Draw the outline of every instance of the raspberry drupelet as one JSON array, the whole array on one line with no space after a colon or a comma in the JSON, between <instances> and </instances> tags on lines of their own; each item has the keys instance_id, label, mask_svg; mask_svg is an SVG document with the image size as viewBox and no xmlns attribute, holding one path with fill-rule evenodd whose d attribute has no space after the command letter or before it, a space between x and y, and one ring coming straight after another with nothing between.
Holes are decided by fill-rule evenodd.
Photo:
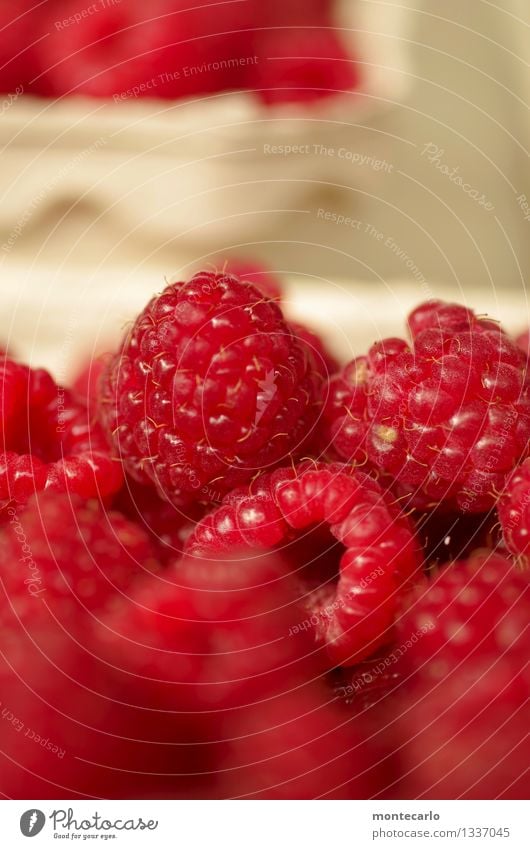
<instances>
[{"instance_id":1,"label":"raspberry drupelet","mask_svg":"<svg viewBox=\"0 0 530 849\"><path fill-rule=\"evenodd\" d=\"M473 513L485 512L493 506L509 472L527 450L530 433L530 399L525 357L497 323L477 316L465 307L431 300L418 307L409 317L412 345L400 339L385 339L373 345L366 358L358 358L330 381L330 395L325 412L323 436L341 459L359 462L367 459L379 473L393 480L395 491L409 498L412 505L424 510L439 504Z\"/></svg>"},{"instance_id":2,"label":"raspberry drupelet","mask_svg":"<svg viewBox=\"0 0 530 849\"><path fill-rule=\"evenodd\" d=\"M526 459L520 466L516 467L508 479L505 489L497 505L498 513L505 544L513 555L526 561L530 550L530 459Z\"/></svg>"},{"instance_id":3,"label":"raspberry drupelet","mask_svg":"<svg viewBox=\"0 0 530 849\"><path fill-rule=\"evenodd\" d=\"M113 459L101 426L96 422L91 422L85 405L67 390L55 384L48 372L5 360L0 367L0 390L2 394L3 427L1 436L0 473L0 503L15 501L23 503L34 493L45 489L57 492L67 492L88 498L93 497L107 498L118 491L123 481L121 464Z\"/></svg>"},{"instance_id":4,"label":"raspberry drupelet","mask_svg":"<svg viewBox=\"0 0 530 849\"><path fill-rule=\"evenodd\" d=\"M286 545L316 526L329 528L331 536L345 547L337 580L316 583L306 580L303 567L297 566L301 591L317 645L324 648L333 664L351 664L369 655L389 640L400 597L414 580L421 563L418 547L408 522L386 498L378 483L362 473L353 474L351 467L308 461L294 468L288 466L257 478L250 487L234 491L226 497L224 503L198 523L185 545L185 556L197 557L229 552L241 548L264 549Z\"/></svg>"},{"instance_id":5,"label":"raspberry drupelet","mask_svg":"<svg viewBox=\"0 0 530 849\"><path fill-rule=\"evenodd\" d=\"M304 449L316 422L323 379L305 345L298 340L284 320L279 306L250 285L229 274L203 272L194 276L189 282L172 284L146 306L125 338L118 354L112 358L101 382L100 417L128 473L139 482L154 484L162 496L178 506L191 502L213 502L238 485Z\"/></svg>"}]
</instances>

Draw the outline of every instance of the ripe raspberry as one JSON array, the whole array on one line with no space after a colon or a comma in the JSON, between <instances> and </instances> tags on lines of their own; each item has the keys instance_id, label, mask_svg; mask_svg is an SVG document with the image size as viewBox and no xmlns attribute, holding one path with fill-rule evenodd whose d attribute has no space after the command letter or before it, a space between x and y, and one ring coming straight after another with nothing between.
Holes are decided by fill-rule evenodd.
<instances>
[{"instance_id":1,"label":"ripe raspberry","mask_svg":"<svg viewBox=\"0 0 530 849\"><path fill-rule=\"evenodd\" d=\"M45 491L32 497L24 508L8 507L9 518L0 535L0 556L2 584L11 604L23 618L37 616L43 601L58 614L67 615L72 607L79 612L101 609L112 595L125 593L140 572L153 570L155 565L150 544L143 530L115 511L105 512L97 502Z\"/></svg>"},{"instance_id":2,"label":"ripe raspberry","mask_svg":"<svg viewBox=\"0 0 530 849\"><path fill-rule=\"evenodd\" d=\"M6 697L2 715L2 751L0 755L0 793L11 798L56 798L59 794L72 798L151 798L166 794L203 796L200 787L191 788L189 774L201 768L200 753L186 743L187 731L181 717L160 710L140 711L124 703L122 693L115 689L110 669L97 659L88 620L77 606L67 611L62 607L58 618L56 610L40 605L22 617L8 605L2 620L2 651L0 655L0 686ZM191 751L196 764L188 762Z\"/></svg>"},{"instance_id":3,"label":"ripe raspberry","mask_svg":"<svg viewBox=\"0 0 530 849\"><path fill-rule=\"evenodd\" d=\"M361 721L353 723L347 711L332 702L324 689L314 684L294 692L281 694L258 708L251 709L223 730L229 739L222 756L222 770L218 777L217 794L224 798L265 799L370 799L378 790L371 767L370 750L365 744L365 728Z\"/></svg>"},{"instance_id":4,"label":"ripe raspberry","mask_svg":"<svg viewBox=\"0 0 530 849\"><path fill-rule=\"evenodd\" d=\"M351 664L367 656L388 640L394 620L399 597L414 576L419 566L417 547L409 525L385 499L377 482L360 473L354 475L349 467L308 462L294 468L284 468L257 478L249 488L237 490L226 497L222 505L199 522L186 544L185 554L194 557L229 551L239 547L266 548L288 543L313 526L329 527L331 535L345 546L337 583L304 590L306 608L317 645L325 645L333 664Z\"/></svg>"},{"instance_id":5,"label":"ripe raspberry","mask_svg":"<svg viewBox=\"0 0 530 849\"><path fill-rule=\"evenodd\" d=\"M304 349L288 327L277 304L264 298L254 287L226 274L204 273L195 275L190 282L170 285L143 310L102 378L101 417L105 428L129 474L140 482L155 484L161 495L178 506L195 501L210 503L267 467L274 467L292 452L301 452L310 435L319 409L315 399L321 392L321 379Z\"/></svg>"},{"instance_id":6,"label":"ripe raspberry","mask_svg":"<svg viewBox=\"0 0 530 849\"><path fill-rule=\"evenodd\" d=\"M529 645L530 585L527 576L502 557L485 551L467 561L446 567L430 584L418 591L417 598L397 628L401 643L410 646L403 652L400 662L405 679L401 688L402 704L395 707L394 741L403 773L398 793L403 798L524 798L525 787L527 723L525 713L530 682L527 665Z\"/></svg>"},{"instance_id":7,"label":"ripe raspberry","mask_svg":"<svg viewBox=\"0 0 530 849\"><path fill-rule=\"evenodd\" d=\"M527 449L530 432L530 412L529 387L523 355L496 323L477 317L466 308L440 302L429 302L415 309L408 321L414 337L412 347L400 339L387 339L373 345L367 358L356 360L340 377L330 380L331 398L326 411L324 432L341 458L360 462L365 450L371 463L381 472L392 477L398 492L409 496L413 505L425 510L439 503L468 512L484 512L493 506L508 473Z\"/></svg>"},{"instance_id":8,"label":"ripe raspberry","mask_svg":"<svg viewBox=\"0 0 530 849\"><path fill-rule=\"evenodd\" d=\"M82 13L86 7L78 0L62 0L59 14L54 2L45 12L43 30L49 35L39 43L36 49L42 70L39 85L40 94L55 96L73 93L105 98L120 94L125 97L178 98L242 87L241 66L229 60L236 56L250 56L248 31L254 20L254 3L226 3L221 5L210 0L194 7L185 0L151 0L149 6L135 0L98 7L98 12L84 18L81 25L71 25L65 28L55 24Z\"/></svg>"},{"instance_id":9,"label":"ripe raspberry","mask_svg":"<svg viewBox=\"0 0 530 849\"><path fill-rule=\"evenodd\" d=\"M530 546L530 459L527 459L511 473L497 506L504 540L509 550L512 554L526 562Z\"/></svg>"},{"instance_id":10,"label":"ripe raspberry","mask_svg":"<svg viewBox=\"0 0 530 849\"><path fill-rule=\"evenodd\" d=\"M47 372L4 360L0 367L0 389L5 419L0 448L0 503L12 500L23 503L34 493L44 489L81 495L86 498L95 497L107 498L120 488L123 478L120 463L112 459L101 426L90 422L85 406L74 400L70 392L56 385Z\"/></svg>"},{"instance_id":11,"label":"ripe raspberry","mask_svg":"<svg viewBox=\"0 0 530 849\"><path fill-rule=\"evenodd\" d=\"M104 611L130 592L139 576L155 568L147 535L116 512L104 512L98 504L51 493L41 493L23 509L11 510L10 521L0 534L2 651L0 657L0 689L10 694L2 724L2 767L0 771L0 791L16 798L56 798L60 788L69 795L114 796L131 793L131 798L156 793L154 776L142 777L148 762L151 771L183 772L186 748L177 746L181 723L175 716L165 717L159 711L149 714L123 704L120 692L113 688L112 671L97 659L92 631L100 628Z\"/></svg>"},{"instance_id":12,"label":"ripe raspberry","mask_svg":"<svg viewBox=\"0 0 530 849\"><path fill-rule=\"evenodd\" d=\"M117 604L107 619L107 626L99 635L99 652L115 670L117 686L132 702L144 706L163 705L172 710L184 710L194 717L197 734L204 739L211 739L210 723L218 724L219 712L259 702L271 692L287 690L309 677L312 669L311 648L308 643L286 639L291 623L301 616L294 599L294 589L279 558L266 555L247 561L241 560L237 567L225 560L186 560L164 573L162 580L151 579L142 581L132 599Z\"/></svg>"}]
</instances>

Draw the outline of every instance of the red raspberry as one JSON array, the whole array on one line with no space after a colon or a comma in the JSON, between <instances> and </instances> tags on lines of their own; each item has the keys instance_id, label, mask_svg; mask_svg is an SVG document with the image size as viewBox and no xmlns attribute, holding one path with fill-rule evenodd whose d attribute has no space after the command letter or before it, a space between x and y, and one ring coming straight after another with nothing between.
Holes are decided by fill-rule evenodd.
<instances>
[{"instance_id":1,"label":"red raspberry","mask_svg":"<svg viewBox=\"0 0 530 849\"><path fill-rule=\"evenodd\" d=\"M45 13L43 30L49 36L38 44L37 51L43 71L39 83L39 92L52 96L74 93L105 98L123 94L125 99L137 97L178 98L241 87L246 66L234 62L234 57L252 56L253 46L249 44L248 30L254 19L253 3L219 3L209 0L195 7L186 0L151 0L148 6L135 0L101 6L92 14L75 23L63 24L74 16L83 14L87 6L80 0L69 0L58 7L53 3Z\"/></svg>"},{"instance_id":2,"label":"red raspberry","mask_svg":"<svg viewBox=\"0 0 530 849\"><path fill-rule=\"evenodd\" d=\"M530 432L530 404L524 356L496 323L477 317L466 308L439 302L429 302L415 309L408 321L414 337L412 347L402 340L388 339L374 344L366 359L358 359L337 378L332 378L324 432L341 458L361 462L365 452L376 469L393 478L398 490L411 497L412 504L423 509L442 503L447 507L457 506L463 512L483 512L492 507L508 473L527 449Z\"/></svg>"},{"instance_id":3,"label":"red raspberry","mask_svg":"<svg viewBox=\"0 0 530 849\"><path fill-rule=\"evenodd\" d=\"M282 694L258 709L251 709L225 732L231 735L222 759L222 771L218 778L218 793L222 798L269 799L370 799L379 789L371 768L370 750L365 745L366 728L361 721L353 723L347 712L331 702L328 695L315 684L294 692Z\"/></svg>"},{"instance_id":4,"label":"red raspberry","mask_svg":"<svg viewBox=\"0 0 530 849\"><path fill-rule=\"evenodd\" d=\"M270 693L286 691L308 678L312 670L311 647L306 643L287 639L291 622L299 620L301 613L296 605L294 589L279 558L267 555L245 561L243 554L237 566L225 560L189 560L178 563L159 580L149 579L140 584L133 598L117 605L100 634L100 652L115 670L119 689L137 704L153 706L160 703L170 709L186 710L195 720L197 733L211 739L210 724L219 722L219 712L259 702ZM123 681L118 677L119 669L123 671Z\"/></svg>"},{"instance_id":5,"label":"red raspberry","mask_svg":"<svg viewBox=\"0 0 530 849\"><path fill-rule=\"evenodd\" d=\"M530 592L528 577L502 557L486 552L478 554L470 560L447 567L429 584L418 591L417 599L399 625L398 634L403 647L400 663L404 681L401 687L402 704L392 707L397 718L393 731L403 777L398 789L401 798L481 798L525 798L526 787L524 777L527 766L527 726L525 710L530 682L528 671Z\"/></svg>"},{"instance_id":6,"label":"red raspberry","mask_svg":"<svg viewBox=\"0 0 530 849\"><path fill-rule=\"evenodd\" d=\"M158 711L148 715L124 704L120 693L113 688L112 671L98 660L91 633L105 610L129 592L138 576L156 567L146 534L115 512L104 512L98 504L43 492L24 509L10 510L10 521L0 535L2 651L0 657L0 688L10 696L3 705L0 791L14 798L56 798L59 790L73 796L118 796L131 793L130 799L156 793L153 776L142 777L147 762L151 771L183 772L186 748L176 746L181 722Z\"/></svg>"},{"instance_id":7,"label":"red raspberry","mask_svg":"<svg viewBox=\"0 0 530 849\"><path fill-rule=\"evenodd\" d=\"M159 709L139 710L124 703L123 694L115 689L111 669L97 659L88 620L74 608L58 620L41 603L38 616L33 610L21 622L17 611L2 621L2 651L0 655L0 686L4 694L2 720L2 751L0 755L0 792L12 799L54 799L65 794L69 798L158 798L165 795L204 797L204 790L191 784L190 774L201 769L200 753L187 742L189 732L181 716Z\"/></svg>"},{"instance_id":8,"label":"red raspberry","mask_svg":"<svg viewBox=\"0 0 530 849\"><path fill-rule=\"evenodd\" d=\"M237 547L268 548L289 542L313 526L324 526L347 548L340 561L340 574L337 584L321 586L307 593L306 602L309 617L301 623L298 633L306 627L307 619L318 644L325 644L329 656L334 664L350 664L370 654L389 639L399 597L417 571L419 564L416 544L408 523L386 501L379 485L372 479L347 467L308 462L294 468L285 468L256 479L248 489L237 490L226 497L223 505L200 521L186 543L185 554L193 557L232 550Z\"/></svg>"},{"instance_id":9,"label":"red raspberry","mask_svg":"<svg viewBox=\"0 0 530 849\"><path fill-rule=\"evenodd\" d=\"M97 496L105 499L120 488L123 478L120 464L112 458L101 427L90 422L86 407L72 398L71 393L56 385L48 373L41 369L33 369L5 360L0 367L0 389L6 424L3 430L0 459L0 502L15 501L24 502L34 493L44 489L81 495L87 498Z\"/></svg>"},{"instance_id":10,"label":"red raspberry","mask_svg":"<svg viewBox=\"0 0 530 849\"><path fill-rule=\"evenodd\" d=\"M277 304L264 298L254 287L226 274L204 273L195 275L190 282L170 285L143 309L102 380L101 417L107 432L130 475L141 482L155 484L161 495L177 505L198 501L210 503L267 467L274 467L291 453L300 452L310 436L318 410L316 399L321 390L321 376L315 372L313 361L288 327Z\"/></svg>"},{"instance_id":11,"label":"red raspberry","mask_svg":"<svg viewBox=\"0 0 530 849\"><path fill-rule=\"evenodd\" d=\"M36 617L43 601L61 615L67 615L73 606L80 612L102 608L112 595L125 593L141 570L153 570L155 565L149 540L143 530L115 511L105 512L96 501L86 502L75 496L71 497L51 492L44 492L32 497L24 508L8 507L8 520L0 535L0 553L1 573L4 589L20 616Z\"/></svg>"},{"instance_id":12,"label":"red raspberry","mask_svg":"<svg viewBox=\"0 0 530 849\"><path fill-rule=\"evenodd\" d=\"M497 507L504 540L510 552L518 558L522 558L523 562L527 562L530 545L530 459L527 459L511 473Z\"/></svg>"}]
</instances>

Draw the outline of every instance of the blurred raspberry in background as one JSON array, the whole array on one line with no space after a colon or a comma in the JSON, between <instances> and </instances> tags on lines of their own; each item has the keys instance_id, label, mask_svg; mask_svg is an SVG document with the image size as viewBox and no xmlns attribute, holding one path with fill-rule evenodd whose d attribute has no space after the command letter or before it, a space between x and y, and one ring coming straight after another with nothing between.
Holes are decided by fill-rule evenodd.
<instances>
[{"instance_id":1,"label":"blurred raspberry in background","mask_svg":"<svg viewBox=\"0 0 530 849\"><path fill-rule=\"evenodd\" d=\"M208 0L192 9L188 0L153 0L148 6L135 0L99 0L87 5L86 0L50 0L37 6L27 0L18 0L0 9L0 90L7 93L24 92L53 98L74 94L119 100L139 97L177 99L231 90L252 89L266 103L312 101L358 85L357 71L334 25L334 0L309 0L301 5L275 1L264 4L254 0Z\"/></svg>"}]
</instances>

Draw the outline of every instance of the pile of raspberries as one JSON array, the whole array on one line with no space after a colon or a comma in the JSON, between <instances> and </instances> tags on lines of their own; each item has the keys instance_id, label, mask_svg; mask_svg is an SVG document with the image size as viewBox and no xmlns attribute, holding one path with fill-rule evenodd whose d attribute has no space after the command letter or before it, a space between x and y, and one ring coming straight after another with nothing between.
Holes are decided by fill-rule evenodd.
<instances>
[{"instance_id":1,"label":"pile of raspberries","mask_svg":"<svg viewBox=\"0 0 530 849\"><path fill-rule=\"evenodd\" d=\"M164 288L132 322L116 350L91 361L69 388L58 386L48 372L21 364L6 350L1 355L2 442L0 462L0 683L2 692L0 790L8 798L206 798L358 799L525 798L527 711L529 689L530 409L527 337L516 342L493 320L459 305L430 300L409 315L407 337L377 340L366 354L340 366L318 335L283 315L281 282L249 265L238 273L206 271Z\"/></svg>"},{"instance_id":2,"label":"pile of raspberries","mask_svg":"<svg viewBox=\"0 0 530 849\"><path fill-rule=\"evenodd\" d=\"M140 98L178 99L204 97L235 90L250 91L263 104L309 103L356 90L360 83L359 63L351 54L336 19L337 0L305 0L299 3L282 0L203 0L199 3L180 0L96 0L90 4L84 0L10 0L0 5L0 91L16 99L22 93L57 98L73 95L97 98L111 98L116 104Z\"/></svg>"}]
</instances>

